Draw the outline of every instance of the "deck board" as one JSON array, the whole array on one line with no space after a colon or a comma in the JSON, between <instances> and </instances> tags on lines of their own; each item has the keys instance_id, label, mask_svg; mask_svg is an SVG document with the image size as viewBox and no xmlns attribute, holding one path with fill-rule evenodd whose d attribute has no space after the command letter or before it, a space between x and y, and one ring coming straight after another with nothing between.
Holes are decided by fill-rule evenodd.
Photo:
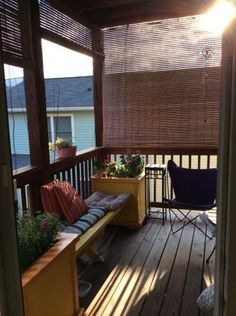
<instances>
[{"instance_id":1,"label":"deck board","mask_svg":"<svg viewBox=\"0 0 236 316\"><path fill-rule=\"evenodd\" d=\"M181 235L179 245L171 274L168 285L167 290L166 288L163 304L160 313L161 316L170 315L178 315L180 307L182 303L182 294L184 290L185 281L188 267L189 259L189 255L191 250L193 235L193 230L191 226L187 225L184 229Z\"/></svg>"},{"instance_id":2,"label":"deck board","mask_svg":"<svg viewBox=\"0 0 236 316\"><path fill-rule=\"evenodd\" d=\"M196 302L202 287L202 281L203 271L204 259L205 243L203 242L203 238L202 234L199 230L195 229L194 232L194 236L193 241L188 268L182 301L182 305L179 314L184 315L198 316L198 310L196 307Z\"/></svg>"},{"instance_id":3,"label":"deck board","mask_svg":"<svg viewBox=\"0 0 236 316\"><path fill-rule=\"evenodd\" d=\"M88 263L86 269L79 263L79 275L82 275L82 279L91 282L93 286L91 292L84 298L80 299L81 306L85 308L85 316L114 316L127 315L131 316L162 315L174 315L179 316L200 315L196 301L203 288L214 281L214 255L208 265L205 261L216 241L206 238L201 232L192 225L188 225L180 232L173 234L170 230L168 219L163 227L160 220L149 219L146 225L136 230L130 230L123 228L117 228L110 241L107 241L114 228L109 228L102 241L97 246L105 260L103 264ZM205 225L201 224L204 230Z\"/></svg>"}]
</instances>

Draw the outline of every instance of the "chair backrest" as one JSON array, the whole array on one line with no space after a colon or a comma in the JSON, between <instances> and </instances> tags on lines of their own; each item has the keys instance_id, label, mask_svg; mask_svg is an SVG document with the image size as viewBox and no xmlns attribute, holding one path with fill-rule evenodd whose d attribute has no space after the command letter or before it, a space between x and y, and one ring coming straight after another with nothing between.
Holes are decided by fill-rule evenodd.
<instances>
[{"instance_id":1,"label":"chair backrest","mask_svg":"<svg viewBox=\"0 0 236 316\"><path fill-rule=\"evenodd\" d=\"M183 168L176 165L174 161L170 160L169 159L167 167L171 180L175 196L176 201L189 204L196 205L213 205L216 199L217 177L217 168L203 169L193 169Z\"/></svg>"}]
</instances>

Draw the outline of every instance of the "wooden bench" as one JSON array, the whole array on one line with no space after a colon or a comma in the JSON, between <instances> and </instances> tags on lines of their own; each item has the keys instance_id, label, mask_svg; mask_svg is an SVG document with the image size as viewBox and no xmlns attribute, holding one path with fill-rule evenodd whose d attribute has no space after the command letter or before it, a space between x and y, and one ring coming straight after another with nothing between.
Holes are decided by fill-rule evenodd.
<instances>
[{"instance_id":1,"label":"wooden bench","mask_svg":"<svg viewBox=\"0 0 236 316\"><path fill-rule=\"evenodd\" d=\"M76 244L76 255L78 256L85 253L97 261L104 261L101 257L97 255L91 245L102 235L107 224L109 224L119 213L130 199L131 193L119 193L115 195L107 194L100 192L95 192L82 203L82 207L87 207L82 214L78 212L78 216L76 210L81 206L81 198L77 196L75 190L68 181L59 182L59 180L55 180L42 186L41 189L42 202L45 210L51 213L55 213L61 220L61 232L68 233L73 233L79 235L80 239ZM76 203L73 202L75 199Z\"/></svg>"},{"instance_id":2,"label":"wooden bench","mask_svg":"<svg viewBox=\"0 0 236 316\"><path fill-rule=\"evenodd\" d=\"M93 243L102 235L107 224L109 224L120 212L126 205L130 201L131 195L130 193L120 193L113 195L100 192L94 192L90 197L86 199L86 203L92 208L102 208L107 210L106 214L88 228L84 233L80 235L80 239L76 246L76 253L78 256L85 252L88 255L94 260L99 262L103 261L102 257L97 254L92 247Z\"/></svg>"},{"instance_id":3,"label":"wooden bench","mask_svg":"<svg viewBox=\"0 0 236 316\"><path fill-rule=\"evenodd\" d=\"M80 240L76 243L76 255L78 256L84 253L88 255L89 257L98 262L102 262L104 261L102 257L98 255L94 249L92 247L93 243L99 238L100 238L103 233L105 228L112 220L114 218L117 216L123 207L123 206L120 208L108 211L106 215L105 215L94 224L85 232L80 236Z\"/></svg>"}]
</instances>

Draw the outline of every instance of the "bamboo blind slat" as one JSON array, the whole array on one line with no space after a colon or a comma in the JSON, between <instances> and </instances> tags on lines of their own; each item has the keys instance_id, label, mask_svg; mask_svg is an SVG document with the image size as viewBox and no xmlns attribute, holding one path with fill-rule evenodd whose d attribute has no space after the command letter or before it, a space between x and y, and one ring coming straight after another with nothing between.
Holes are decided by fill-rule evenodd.
<instances>
[{"instance_id":1,"label":"bamboo blind slat","mask_svg":"<svg viewBox=\"0 0 236 316\"><path fill-rule=\"evenodd\" d=\"M149 23L141 23L104 29L104 44L105 60L103 78L103 119L104 129L103 138L104 146L151 146L216 148L218 143L220 95L221 37L202 30L199 23L199 16L175 19L171 19ZM207 60L203 58L202 53L206 46L212 47L212 56Z\"/></svg>"},{"instance_id":2,"label":"bamboo blind slat","mask_svg":"<svg viewBox=\"0 0 236 316\"><path fill-rule=\"evenodd\" d=\"M21 37L20 16L19 11L19 4L17 0L0 0L0 31L2 44L2 48L3 52L7 53L14 57L23 58L22 46Z\"/></svg>"}]
</instances>

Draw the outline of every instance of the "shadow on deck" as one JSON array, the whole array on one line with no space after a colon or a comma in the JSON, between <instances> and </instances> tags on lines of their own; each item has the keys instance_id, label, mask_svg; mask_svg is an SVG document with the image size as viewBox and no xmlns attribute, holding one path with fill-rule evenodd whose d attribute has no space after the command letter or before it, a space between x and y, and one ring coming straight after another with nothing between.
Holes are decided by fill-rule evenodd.
<instances>
[{"instance_id":1,"label":"shadow on deck","mask_svg":"<svg viewBox=\"0 0 236 316\"><path fill-rule=\"evenodd\" d=\"M160 220L150 219L141 229L131 230L119 227L108 227L103 237L96 246L106 261L101 264L92 262L83 257L78 262L80 279L87 281L92 283L92 289L86 297L80 299L81 306L85 307L86 315L92 316L125 315L145 316L158 315L168 316L173 315L190 316L199 315L199 310L196 301L202 290L208 285L214 282L214 255L207 265L206 259L214 246L215 239L210 240L191 225L187 225L184 230L175 234L171 233L168 219L163 227ZM201 224L204 230L205 225Z\"/></svg>"}]
</instances>

